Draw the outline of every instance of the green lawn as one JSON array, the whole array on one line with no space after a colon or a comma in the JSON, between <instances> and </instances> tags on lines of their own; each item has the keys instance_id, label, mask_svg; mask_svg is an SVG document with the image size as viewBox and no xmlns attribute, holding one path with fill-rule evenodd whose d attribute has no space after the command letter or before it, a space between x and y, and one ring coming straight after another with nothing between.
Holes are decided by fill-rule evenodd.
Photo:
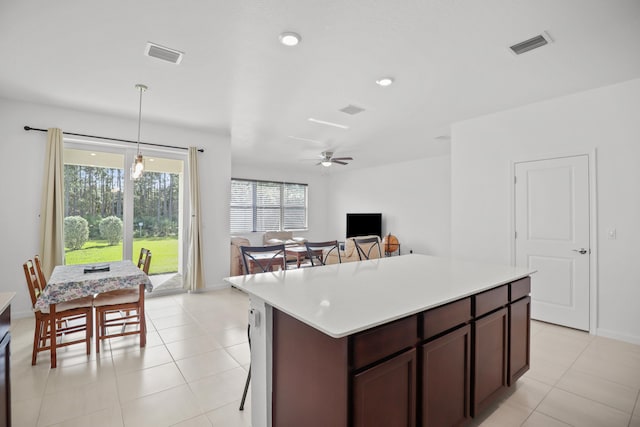
<instances>
[{"instance_id":1,"label":"green lawn","mask_svg":"<svg viewBox=\"0 0 640 427\"><path fill-rule=\"evenodd\" d=\"M144 247L151 250L152 256L149 274L158 274L178 272L178 238L148 238L134 240L133 254L134 262L136 262L141 248ZM113 261L117 261L122 259L122 241L118 245L108 246L106 241L100 240L88 241L81 250L73 250L65 249L66 265L98 263Z\"/></svg>"}]
</instances>

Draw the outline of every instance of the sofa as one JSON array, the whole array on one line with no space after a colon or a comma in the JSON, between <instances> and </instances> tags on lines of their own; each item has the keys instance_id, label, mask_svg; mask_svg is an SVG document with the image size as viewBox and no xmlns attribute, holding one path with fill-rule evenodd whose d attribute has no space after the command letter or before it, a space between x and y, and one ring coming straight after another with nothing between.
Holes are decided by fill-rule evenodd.
<instances>
[{"instance_id":1,"label":"sofa","mask_svg":"<svg viewBox=\"0 0 640 427\"><path fill-rule=\"evenodd\" d=\"M293 237L293 231L266 231L263 235L263 245L267 246L270 245L282 244L289 245L304 245L307 239L300 237Z\"/></svg>"},{"instance_id":2,"label":"sofa","mask_svg":"<svg viewBox=\"0 0 640 427\"><path fill-rule=\"evenodd\" d=\"M360 261L360 259L354 242L354 238L348 238L344 244L344 250L340 251L340 258L342 263L356 261ZM338 254L334 251L327 255L325 261L326 264L335 264L339 262ZM370 235L368 236L359 236L356 238L362 239L367 238L376 237L380 245L382 251L382 247L379 236ZM371 251L370 258L379 258L379 252L375 249ZM369 249L375 243L362 245L362 247L366 253Z\"/></svg>"}]
</instances>

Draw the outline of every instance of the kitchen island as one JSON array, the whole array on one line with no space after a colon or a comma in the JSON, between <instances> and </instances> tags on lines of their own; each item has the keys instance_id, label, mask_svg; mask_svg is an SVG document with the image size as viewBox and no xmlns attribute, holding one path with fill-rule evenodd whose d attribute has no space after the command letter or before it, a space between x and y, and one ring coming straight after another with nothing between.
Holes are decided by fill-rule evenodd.
<instances>
[{"instance_id":1,"label":"kitchen island","mask_svg":"<svg viewBox=\"0 0 640 427\"><path fill-rule=\"evenodd\" d=\"M452 259L413 254L404 256L302 269L226 278L227 282L250 294L252 424L258 426L437 425L461 424L484 409L529 368L530 270L516 267L465 262Z\"/></svg>"}]
</instances>

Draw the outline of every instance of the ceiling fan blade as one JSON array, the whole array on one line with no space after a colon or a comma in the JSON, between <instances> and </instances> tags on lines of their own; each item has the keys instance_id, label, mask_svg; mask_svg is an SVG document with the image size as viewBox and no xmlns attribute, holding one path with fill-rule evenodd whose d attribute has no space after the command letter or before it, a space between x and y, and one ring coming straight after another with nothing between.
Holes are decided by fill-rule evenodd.
<instances>
[{"instance_id":1,"label":"ceiling fan blade","mask_svg":"<svg viewBox=\"0 0 640 427\"><path fill-rule=\"evenodd\" d=\"M352 161L354 159L351 157L333 157L332 160L348 161Z\"/></svg>"},{"instance_id":2,"label":"ceiling fan blade","mask_svg":"<svg viewBox=\"0 0 640 427\"><path fill-rule=\"evenodd\" d=\"M331 162L334 163L340 164L342 165L346 165L349 164L340 160L332 159Z\"/></svg>"}]
</instances>

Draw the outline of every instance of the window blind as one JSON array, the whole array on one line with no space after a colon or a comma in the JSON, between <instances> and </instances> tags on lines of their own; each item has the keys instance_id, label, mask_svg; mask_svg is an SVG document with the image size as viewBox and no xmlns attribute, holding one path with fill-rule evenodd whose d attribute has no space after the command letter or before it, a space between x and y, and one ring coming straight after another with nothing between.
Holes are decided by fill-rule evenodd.
<instances>
[{"instance_id":1,"label":"window blind","mask_svg":"<svg viewBox=\"0 0 640 427\"><path fill-rule=\"evenodd\" d=\"M307 229L307 184L287 183L237 179L231 179L230 218L230 233L261 231Z\"/></svg>"}]
</instances>

